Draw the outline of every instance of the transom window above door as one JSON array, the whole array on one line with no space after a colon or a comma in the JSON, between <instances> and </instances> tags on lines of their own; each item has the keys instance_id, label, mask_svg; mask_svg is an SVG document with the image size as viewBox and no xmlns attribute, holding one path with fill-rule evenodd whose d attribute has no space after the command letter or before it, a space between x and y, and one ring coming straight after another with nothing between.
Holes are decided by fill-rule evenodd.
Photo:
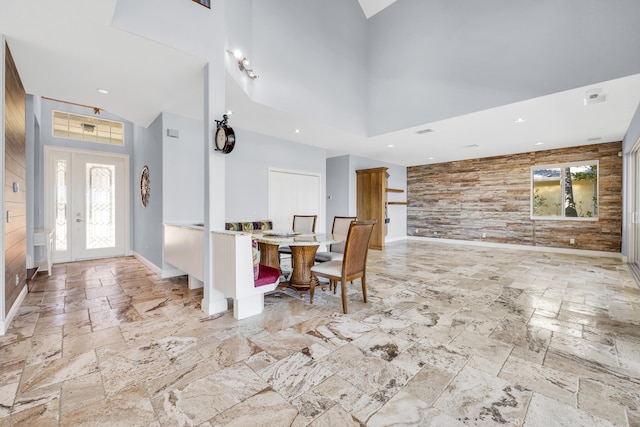
<instances>
[{"instance_id":1,"label":"transom window above door","mask_svg":"<svg viewBox=\"0 0 640 427\"><path fill-rule=\"evenodd\" d=\"M124 122L115 121L54 110L53 113L53 126L52 133L54 137L68 138L77 140L123 146L124 144Z\"/></svg>"}]
</instances>

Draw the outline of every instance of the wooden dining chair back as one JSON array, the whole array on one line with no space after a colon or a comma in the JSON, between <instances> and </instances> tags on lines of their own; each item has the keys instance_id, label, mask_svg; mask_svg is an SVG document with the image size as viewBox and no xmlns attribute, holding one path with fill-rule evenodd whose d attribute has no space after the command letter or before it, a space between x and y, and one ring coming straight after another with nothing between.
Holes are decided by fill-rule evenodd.
<instances>
[{"instance_id":1,"label":"wooden dining chair back","mask_svg":"<svg viewBox=\"0 0 640 427\"><path fill-rule=\"evenodd\" d=\"M311 233L315 232L316 221L317 219L317 215L293 215L293 222L292 229L294 232L307 233Z\"/></svg>"},{"instance_id":2,"label":"wooden dining chair back","mask_svg":"<svg viewBox=\"0 0 640 427\"><path fill-rule=\"evenodd\" d=\"M347 296L347 282L360 278L361 282L364 302L367 303L366 280L366 268L368 253L368 248L372 232L377 220L370 220L366 221L351 221L345 244L344 255L342 261L330 261L314 265L311 269L314 279L310 288L310 300L313 304L314 287L317 282L317 277L323 277L328 279L335 286L336 282L341 282L341 291L343 311L345 315L348 311Z\"/></svg>"},{"instance_id":3,"label":"wooden dining chair back","mask_svg":"<svg viewBox=\"0 0 640 427\"><path fill-rule=\"evenodd\" d=\"M357 217L351 217L335 216L334 219L332 229L332 234L346 236L349 230L351 222L357 220ZM330 245L329 250L330 252L344 253L344 250L346 241L344 242L336 243Z\"/></svg>"},{"instance_id":4,"label":"wooden dining chair back","mask_svg":"<svg viewBox=\"0 0 640 427\"><path fill-rule=\"evenodd\" d=\"M346 240L341 242L329 245L329 251L316 252L315 261L318 262L325 262L337 260L341 260L343 257ZM357 217L345 216L334 216L332 228L332 234L334 235L347 236L351 222L358 219Z\"/></svg>"},{"instance_id":5,"label":"wooden dining chair back","mask_svg":"<svg viewBox=\"0 0 640 427\"><path fill-rule=\"evenodd\" d=\"M317 217L317 215L294 215L293 218L292 231L298 233L314 233ZM292 253L290 246L281 246L278 250L279 258L282 254L291 255ZM290 261L293 263L293 259Z\"/></svg>"}]
</instances>

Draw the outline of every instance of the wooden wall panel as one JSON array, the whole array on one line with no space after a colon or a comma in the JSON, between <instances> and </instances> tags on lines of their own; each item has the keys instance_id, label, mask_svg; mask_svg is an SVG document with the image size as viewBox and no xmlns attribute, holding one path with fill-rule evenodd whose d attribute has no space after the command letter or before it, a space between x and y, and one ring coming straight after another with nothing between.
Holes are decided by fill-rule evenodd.
<instances>
[{"instance_id":1,"label":"wooden wall panel","mask_svg":"<svg viewBox=\"0 0 640 427\"><path fill-rule=\"evenodd\" d=\"M5 80L4 84L5 96L5 180L2 219L5 223L5 233L4 237L5 253L5 315L9 312L18 296L26 284L26 196L24 192L26 188L26 157L25 153L26 143L26 94L8 46L5 43ZM13 181L19 183L19 192L13 193ZM12 217L11 222L6 222L6 211L11 211ZM19 282L16 287L16 274Z\"/></svg>"},{"instance_id":2,"label":"wooden wall panel","mask_svg":"<svg viewBox=\"0 0 640 427\"><path fill-rule=\"evenodd\" d=\"M407 171L408 208L407 213L407 235L415 236L540 246L582 249L616 252L621 251L622 215L622 159L617 155L621 150L621 142L610 143L462 161L409 167ZM599 219L595 221L555 220L531 220L530 215L530 173L532 166L599 159ZM575 245L570 244L570 238L575 239Z\"/></svg>"}]
</instances>

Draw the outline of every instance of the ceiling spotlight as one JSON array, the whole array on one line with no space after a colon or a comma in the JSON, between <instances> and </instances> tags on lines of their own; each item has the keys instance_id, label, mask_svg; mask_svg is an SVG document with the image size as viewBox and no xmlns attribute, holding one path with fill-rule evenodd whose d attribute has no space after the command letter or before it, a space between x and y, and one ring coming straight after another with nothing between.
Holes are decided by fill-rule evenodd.
<instances>
[{"instance_id":1,"label":"ceiling spotlight","mask_svg":"<svg viewBox=\"0 0 640 427\"><path fill-rule=\"evenodd\" d=\"M247 58L242 55L241 51L237 50L233 51L226 50L229 54L233 55L237 62L240 70L245 72L251 79L257 79L260 77L252 69L248 68L249 62Z\"/></svg>"},{"instance_id":2,"label":"ceiling spotlight","mask_svg":"<svg viewBox=\"0 0 640 427\"><path fill-rule=\"evenodd\" d=\"M300 133L300 130L299 129L295 129L294 132L295 133Z\"/></svg>"},{"instance_id":3,"label":"ceiling spotlight","mask_svg":"<svg viewBox=\"0 0 640 427\"><path fill-rule=\"evenodd\" d=\"M109 94L109 91L105 89L98 88L97 91L102 94Z\"/></svg>"},{"instance_id":4,"label":"ceiling spotlight","mask_svg":"<svg viewBox=\"0 0 640 427\"><path fill-rule=\"evenodd\" d=\"M536 142L535 145L538 146L544 145L544 142Z\"/></svg>"},{"instance_id":5,"label":"ceiling spotlight","mask_svg":"<svg viewBox=\"0 0 640 427\"><path fill-rule=\"evenodd\" d=\"M387 148L392 148L395 146L393 144L389 144L388 146L387 144Z\"/></svg>"},{"instance_id":6,"label":"ceiling spotlight","mask_svg":"<svg viewBox=\"0 0 640 427\"><path fill-rule=\"evenodd\" d=\"M428 157L428 160L433 160L436 158L432 157Z\"/></svg>"},{"instance_id":7,"label":"ceiling spotlight","mask_svg":"<svg viewBox=\"0 0 640 427\"><path fill-rule=\"evenodd\" d=\"M226 114L228 115L232 115L234 114L232 110L227 110Z\"/></svg>"},{"instance_id":8,"label":"ceiling spotlight","mask_svg":"<svg viewBox=\"0 0 640 427\"><path fill-rule=\"evenodd\" d=\"M526 122L527 119L525 118L519 117L521 118L519 118L515 120L514 119L514 123L521 123Z\"/></svg>"}]
</instances>

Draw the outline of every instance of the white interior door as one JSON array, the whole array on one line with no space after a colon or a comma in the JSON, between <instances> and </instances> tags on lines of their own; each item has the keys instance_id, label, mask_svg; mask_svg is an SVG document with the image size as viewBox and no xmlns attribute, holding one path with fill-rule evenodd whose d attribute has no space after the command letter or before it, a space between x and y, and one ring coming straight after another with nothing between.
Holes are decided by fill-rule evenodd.
<instances>
[{"instance_id":1,"label":"white interior door","mask_svg":"<svg viewBox=\"0 0 640 427\"><path fill-rule=\"evenodd\" d=\"M52 256L53 262L63 262L125 255L128 247L127 240L128 190L128 156L50 148L45 153L45 183L45 215L47 228L55 228L55 235Z\"/></svg>"},{"instance_id":2,"label":"white interior door","mask_svg":"<svg viewBox=\"0 0 640 427\"><path fill-rule=\"evenodd\" d=\"M292 226L294 214L305 215L318 215L318 221L316 223L316 231L320 230L324 230L323 223L320 219L320 176L318 175L276 170L269 170L269 217L273 222L274 229L283 230L290 230Z\"/></svg>"}]
</instances>

